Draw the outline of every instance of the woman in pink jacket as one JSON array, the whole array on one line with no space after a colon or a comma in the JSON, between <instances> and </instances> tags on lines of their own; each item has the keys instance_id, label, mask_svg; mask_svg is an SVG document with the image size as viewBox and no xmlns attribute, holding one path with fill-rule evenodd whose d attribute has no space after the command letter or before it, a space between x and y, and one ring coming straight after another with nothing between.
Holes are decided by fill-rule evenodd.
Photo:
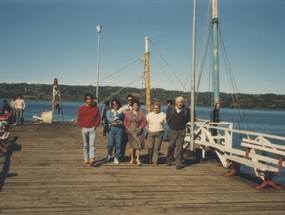
<instances>
[{"instance_id":1,"label":"woman in pink jacket","mask_svg":"<svg viewBox=\"0 0 285 215\"><path fill-rule=\"evenodd\" d=\"M135 151L136 153L136 164L140 166L142 165L140 161L140 155L141 149L144 149L144 134L143 130L146 124L146 118L144 112L140 110L140 105L139 101L134 99L133 102L133 108L132 110L127 112L124 120L124 124L128 137L128 142L130 146L130 164L133 164L135 156Z\"/></svg>"}]
</instances>

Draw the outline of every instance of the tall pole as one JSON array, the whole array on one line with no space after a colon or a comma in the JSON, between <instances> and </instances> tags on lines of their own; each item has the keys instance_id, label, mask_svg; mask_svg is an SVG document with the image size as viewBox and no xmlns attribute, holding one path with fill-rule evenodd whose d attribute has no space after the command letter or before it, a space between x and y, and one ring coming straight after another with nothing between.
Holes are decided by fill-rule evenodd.
<instances>
[{"instance_id":1,"label":"tall pole","mask_svg":"<svg viewBox=\"0 0 285 215\"><path fill-rule=\"evenodd\" d=\"M218 9L217 0L212 0L212 14L213 32L213 85L214 99L214 103L213 105L220 102L219 93L219 53L218 34Z\"/></svg>"},{"instance_id":2,"label":"tall pole","mask_svg":"<svg viewBox=\"0 0 285 215\"><path fill-rule=\"evenodd\" d=\"M151 104L150 99L150 72L149 57L148 40L149 39L146 35L145 40L145 65L146 63L145 68L146 84L146 113L149 113L150 111L150 102Z\"/></svg>"},{"instance_id":3,"label":"tall pole","mask_svg":"<svg viewBox=\"0 0 285 215\"><path fill-rule=\"evenodd\" d=\"M192 39L192 69L191 88L191 136L190 151L194 151L194 137L195 119L195 69L196 51L196 0L194 0L193 7L193 20Z\"/></svg>"},{"instance_id":4,"label":"tall pole","mask_svg":"<svg viewBox=\"0 0 285 215\"><path fill-rule=\"evenodd\" d=\"M97 102L99 102L99 69L100 53L100 33L102 29L103 26L97 25L96 28L98 35L97 53L97 77L96 92Z\"/></svg>"}]
</instances>

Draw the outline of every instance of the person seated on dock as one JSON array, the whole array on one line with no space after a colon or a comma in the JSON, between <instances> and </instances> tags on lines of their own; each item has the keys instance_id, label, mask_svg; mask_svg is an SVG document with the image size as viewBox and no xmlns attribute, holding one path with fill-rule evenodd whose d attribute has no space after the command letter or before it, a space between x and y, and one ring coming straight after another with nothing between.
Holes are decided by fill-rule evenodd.
<instances>
[{"instance_id":1,"label":"person seated on dock","mask_svg":"<svg viewBox=\"0 0 285 215\"><path fill-rule=\"evenodd\" d=\"M7 109L4 111L4 115L0 116L0 130L2 131L4 131L8 130L8 129L12 122L12 114L13 116L12 112Z\"/></svg>"},{"instance_id":2,"label":"person seated on dock","mask_svg":"<svg viewBox=\"0 0 285 215\"><path fill-rule=\"evenodd\" d=\"M4 115L5 110L8 110L9 112L13 110L12 109L10 105L8 104L7 100L3 100L3 105L1 111L1 115Z\"/></svg>"},{"instance_id":3,"label":"person seated on dock","mask_svg":"<svg viewBox=\"0 0 285 215\"><path fill-rule=\"evenodd\" d=\"M6 153L8 150L8 145L3 142L0 140L0 155L2 155L2 153Z\"/></svg>"}]
</instances>

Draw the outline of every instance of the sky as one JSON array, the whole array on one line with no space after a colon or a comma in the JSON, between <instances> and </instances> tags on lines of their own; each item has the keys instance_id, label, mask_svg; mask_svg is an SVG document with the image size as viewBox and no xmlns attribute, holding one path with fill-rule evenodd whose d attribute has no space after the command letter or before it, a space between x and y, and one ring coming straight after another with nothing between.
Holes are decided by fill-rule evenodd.
<instances>
[{"instance_id":1,"label":"sky","mask_svg":"<svg viewBox=\"0 0 285 215\"><path fill-rule=\"evenodd\" d=\"M145 36L149 37L151 88L163 88L167 90L191 91L192 53L193 0L0 0L0 65L1 83L29 83L52 84L55 77L60 84L71 85L97 85L97 62L99 58L99 86L117 86L142 88L143 84L144 63L140 59L145 53ZM268 93L285 94L284 74L285 62L285 0L220 0L218 4L219 26L228 60L235 82L238 93L263 94ZM196 81L198 76L204 41L205 28L210 25L208 20L209 0L197 0L196 45ZM205 58L204 69L199 89L200 92L211 91L211 44ZM228 93L233 92L226 70L222 51L220 49L220 91ZM103 26L100 36L95 29L98 24ZM98 57L98 35L100 39L100 48Z\"/></svg>"}]
</instances>

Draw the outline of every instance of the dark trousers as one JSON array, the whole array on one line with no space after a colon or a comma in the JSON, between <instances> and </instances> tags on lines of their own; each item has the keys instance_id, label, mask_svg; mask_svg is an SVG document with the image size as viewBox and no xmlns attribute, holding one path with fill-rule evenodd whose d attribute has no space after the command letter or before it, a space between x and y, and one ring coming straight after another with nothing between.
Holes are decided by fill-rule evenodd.
<instances>
[{"instance_id":1,"label":"dark trousers","mask_svg":"<svg viewBox=\"0 0 285 215\"><path fill-rule=\"evenodd\" d=\"M213 136L217 136L218 132L217 129L213 129L212 127L211 132L212 137ZM214 125L212 126L216 126L218 125Z\"/></svg>"},{"instance_id":2,"label":"dark trousers","mask_svg":"<svg viewBox=\"0 0 285 215\"><path fill-rule=\"evenodd\" d=\"M186 133L185 129L181 130L174 130L170 128L169 127L168 133L169 131L169 144L167 154L167 162L171 162L173 158L175 147L176 149L176 157L175 162L176 160L176 166L180 166L182 165L182 161L183 147L184 140Z\"/></svg>"},{"instance_id":3,"label":"dark trousers","mask_svg":"<svg viewBox=\"0 0 285 215\"><path fill-rule=\"evenodd\" d=\"M103 125L103 136L107 136L105 135L107 134L109 130L109 126L108 122L104 122L106 123Z\"/></svg>"}]
</instances>

